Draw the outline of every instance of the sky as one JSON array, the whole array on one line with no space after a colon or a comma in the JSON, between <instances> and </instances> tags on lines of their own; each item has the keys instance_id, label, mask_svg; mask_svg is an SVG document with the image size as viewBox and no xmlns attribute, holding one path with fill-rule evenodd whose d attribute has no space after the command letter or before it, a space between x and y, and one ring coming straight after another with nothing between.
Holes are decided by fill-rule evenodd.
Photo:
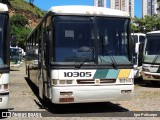
<instances>
[{"instance_id":1,"label":"sky","mask_svg":"<svg viewBox=\"0 0 160 120\"><path fill-rule=\"evenodd\" d=\"M50 10L48 9L52 6L69 5L89 5L93 6L94 0L34 0L34 1L33 5L34 4L38 7L43 10L47 10L45 11ZM139 18L143 17L142 16L142 7L141 9L142 4L142 0L134 0L135 2L135 9L134 13L135 11L135 16ZM105 7L109 7L109 0L107 0L107 6ZM26 0L28 1L30 0Z\"/></svg>"}]
</instances>

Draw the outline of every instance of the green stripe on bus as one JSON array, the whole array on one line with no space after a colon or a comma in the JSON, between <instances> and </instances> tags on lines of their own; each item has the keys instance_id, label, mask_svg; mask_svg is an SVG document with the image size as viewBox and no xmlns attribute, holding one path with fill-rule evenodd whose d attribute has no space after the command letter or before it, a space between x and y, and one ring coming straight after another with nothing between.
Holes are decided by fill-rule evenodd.
<instances>
[{"instance_id":1,"label":"green stripe on bus","mask_svg":"<svg viewBox=\"0 0 160 120\"><path fill-rule=\"evenodd\" d=\"M94 79L97 79L106 78L107 74L109 70L108 69L104 69L102 70L97 70L94 76Z\"/></svg>"}]
</instances>

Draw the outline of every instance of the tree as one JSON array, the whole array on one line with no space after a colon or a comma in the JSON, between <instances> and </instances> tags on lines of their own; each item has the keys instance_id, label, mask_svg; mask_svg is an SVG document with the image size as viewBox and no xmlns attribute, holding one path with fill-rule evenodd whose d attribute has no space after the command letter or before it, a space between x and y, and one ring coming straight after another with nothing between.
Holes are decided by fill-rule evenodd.
<instances>
[{"instance_id":1,"label":"tree","mask_svg":"<svg viewBox=\"0 0 160 120\"><path fill-rule=\"evenodd\" d=\"M11 20L11 25L20 26L24 26L29 23L28 22L28 21L23 15L19 14L15 14L15 15L11 17L10 22Z\"/></svg>"},{"instance_id":2,"label":"tree","mask_svg":"<svg viewBox=\"0 0 160 120\"><path fill-rule=\"evenodd\" d=\"M11 26L10 30L10 34L16 35L16 38L18 46L24 49L25 49L25 41L28 34L30 33L31 29L26 28L25 25L28 24L28 20L22 15L21 14L17 14L13 16L12 16L10 20Z\"/></svg>"},{"instance_id":3,"label":"tree","mask_svg":"<svg viewBox=\"0 0 160 120\"><path fill-rule=\"evenodd\" d=\"M159 30L160 28L160 17L156 15L152 15L154 16L144 16L144 18L136 18L136 16L133 20L132 25L131 23L131 28L132 32L143 32L144 33L155 30Z\"/></svg>"},{"instance_id":4,"label":"tree","mask_svg":"<svg viewBox=\"0 0 160 120\"><path fill-rule=\"evenodd\" d=\"M34 0L29 0L30 5L33 6L35 6L33 4Z\"/></svg>"},{"instance_id":5,"label":"tree","mask_svg":"<svg viewBox=\"0 0 160 120\"><path fill-rule=\"evenodd\" d=\"M34 0L29 0L29 2L33 4Z\"/></svg>"}]
</instances>

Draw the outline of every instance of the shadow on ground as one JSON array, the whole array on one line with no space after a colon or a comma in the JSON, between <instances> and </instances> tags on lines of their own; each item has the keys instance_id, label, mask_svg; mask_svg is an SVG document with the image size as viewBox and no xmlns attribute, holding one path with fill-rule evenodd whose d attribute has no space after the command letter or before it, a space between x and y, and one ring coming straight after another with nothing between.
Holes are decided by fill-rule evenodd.
<instances>
[{"instance_id":1,"label":"shadow on ground","mask_svg":"<svg viewBox=\"0 0 160 120\"><path fill-rule=\"evenodd\" d=\"M33 92L39 100L40 101L34 100L37 105L38 105L40 109L46 109L43 111L47 110L50 113L55 114L53 115L57 114L61 116L63 116L65 114L75 114L73 115L77 114L80 115L85 114L89 115L95 113L94 116L96 117L95 115L100 113L102 114L106 113L115 112L126 112L129 110L127 109L122 107L118 104L116 104L109 102L93 103L87 103L71 104L65 104L61 105L61 104L59 105L50 103L49 100L44 102L39 96L38 93L39 95L38 89L33 82L26 77L25 78L25 79L32 90Z\"/></svg>"},{"instance_id":2,"label":"shadow on ground","mask_svg":"<svg viewBox=\"0 0 160 120\"><path fill-rule=\"evenodd\" d=\"M141 78L135 78L134 80L134 84L142 87L156 88L160 88L160 82L154 81L145 81Z\"/></svg>"}]
</instances>

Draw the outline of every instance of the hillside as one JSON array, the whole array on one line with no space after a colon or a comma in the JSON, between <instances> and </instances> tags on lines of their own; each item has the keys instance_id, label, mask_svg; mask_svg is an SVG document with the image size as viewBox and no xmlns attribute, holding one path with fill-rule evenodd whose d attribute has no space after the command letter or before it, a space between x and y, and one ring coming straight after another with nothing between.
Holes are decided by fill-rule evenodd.
<instances>
[{"instance_id":1,"label":"hillside","mask_svg":"<svg viewBox=\"0 0 160 120\"><path fill-rule=\"evenodd\" d=\"M27 27L32 28L34 28L37 24L41 17L44 15L45 11L43 11L37 7L32 4L29 3L24 0L10 0L8 4L9 8L9 13L10 17L11 17L16 14L23 14L21 15L25 16L26 20L27 18L29 23L27 26Z\"/></svg>"},{"instance_id":2,"label":"hillside","mask_svg":"<svg viewBox=\"0 0 160 120\"><path fill-rule=\"evenodd\" d=\"M11 36L14 35L16 36L16 43L17 45L25 50L26 40L26 39L28 35L31 31L37 24L41 18L42 18L45 13L45 11L43 11L34 5L27 2L25 1L27 0L1 0L1 2L7 4L9 8L10 24L10 34ZM10 39L11 41L13 40L11 39Z\"/></svg>"}]
</instances>

